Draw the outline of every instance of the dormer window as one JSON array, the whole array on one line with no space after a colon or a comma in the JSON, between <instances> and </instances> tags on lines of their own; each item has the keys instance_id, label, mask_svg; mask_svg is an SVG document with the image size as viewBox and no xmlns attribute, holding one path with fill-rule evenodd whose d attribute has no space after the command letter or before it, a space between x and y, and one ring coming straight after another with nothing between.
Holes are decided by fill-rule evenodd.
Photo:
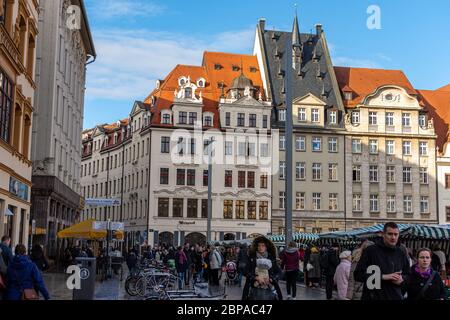
<instances>
[{"instance_id":1,"label":"dormer window","mask_svg":"<svg viewBox=\"0 0 450 320\"><path fill-rule=\"evenodd\" d=\"M250 66L250 72L252 73L256 73L257 72L257 68L252 66L251 68Z\"/></svg>"},{"instance_id":2,"label":"dormer window","mask_svg":"<svg viewBox=\"0 0 450 320\"><path fill-rule=\"evenodd\" d=\"M185 91L185 95L183 96L187 99L191 99L192 97L192 88L190 87L188 87L184 89Z\"/></svg>"},{"instance_id":3,"label":"dormer window","mask_svg":"<svg viewBox=\"0 0 450 320\"><path fill-rule=\"evenodd\" d=\"M221 70L222 68L222 66L218 63L217 62L214 66L214 69L217 70Z\"/></svg>"},{"instance_id":4,"label":"dormer window","mask_svg":"<svg viewBox=\"0 0 450 320\"><path fill-rule=\"evenodd\" d=\"M346 101L350 101L353 100L353 93L351 92L344 92L344 98Z\"/></svg>"},{"instance_id":5,"label":"dormer window","mask_svg":"<svg viewBox=\"0 0 450 320\"><path fill-rule=\"evenodd\" d=\"M337 111L330 111L329 118L329 123L332 124L336 124L337 122Z\"/></svg>"},{"instance_id":6,"label":"dormer window","mask_svg":"<svg viewBox=\"0 0 450 320\"><path fill-rule=\"evenodd\" d=\"M197 81L197 87L204 88L205 86L206 81L205 80L204 78L199 78Z\"/></svg>"},{"instance_id":7,"label":"dormer window","mask_svg":"<svg viewBox=\"0 0 450 320\"><path fill-rule=\"evenodd\" d=\"M165 124L170 124L171 117L170 114L166 113L162 115L162 122L160 123Z\"/></svg>"},{"instance_id":8,"label":"dormer window","mask_svg":"<svg viewBox=\"0 0 450 320\"><path fill-rule=\"evenodd\" d=\"M283 109L278 111L279 121L284 121L282 122L286 121L286 110Z\"/></svg>"},{"instance_id":9,"label":"dormer window","mask_svg":"<svg viewBox=\"0 0 450 320\"><path fill-rule=\"evenodd\" d=\"M154 95L153 97L152 95L151 100L152 105L155 105L156 101L156 97Z\"/></svg>"},{"instance_id":10,"label":"dormer window","mask_svg":"<svg viewBox=\"0 0 450 320\"><path fill-rule=\"evenodd\" d=\"M184 86L186 83L186 77L180 77L178 80L179 87L180 86Z\"/></svg>"},{"instance_id":11,"label":"dormer window","mask_svg":"<svg viewBox=\"0 0 450 320\"><path fill-rule=\"evenodd\" d=\"M203 126L206 127L212 127L213 123L213 114L211 113L206 113L205 115L204 113L203 120Z\"/></svg>"},{"instance_id":12,"label":"dormer window","mask_svg":"<svg viewBox=\"0 0 450 320\"><path fill-rule=\"evenodd\" d=\"M240 70L239 66L235 65L233 65L232 68L233 71L239 71Z\"/></svg>"},{"instance_id":13,"label":"dormer window","mask_svg":"<svg viewBox=\"0 0 450 320\"><path fill-rule=\"evenodd\" d=\"M156 89L158 90L160 87L161 82L162 81L158 80L156 82Z\"/></svg>"}]
</instances>

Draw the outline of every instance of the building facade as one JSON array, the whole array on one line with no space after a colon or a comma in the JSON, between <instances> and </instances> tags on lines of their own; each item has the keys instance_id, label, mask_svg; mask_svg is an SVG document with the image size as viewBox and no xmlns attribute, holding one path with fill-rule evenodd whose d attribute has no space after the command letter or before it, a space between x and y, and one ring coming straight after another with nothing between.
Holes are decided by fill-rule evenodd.
<instances>
[{"instance_id":1,"label":"building facade","mask_svg":"<svg viewBox=\"0 0 450 320\"><path fill-rule=\"evenodd\" d=\"M31 136L35 103L34 93L36 88L35 77L35 54L38 31L38 1L26 0L2 0L0 4L0 140L0 236L7 235L12 238L11 246L21 243L28 247L31 195L31 178L32 164L30 155L31 149Z\"/></svg>"},{"instance_id":2,"label":"building facade","mask_svg":"<svg viewBox=\"0 0 450 320\"><path fill-rule=\"evenodd\" d=\"M81 148L81 135L83 123L85 85L86 81L86 66L95 59L96 55L83 0L66 1L41 0L40 6L39 28L43 31L38 39L36 80L38 89L35 93L36 104L35 106L32 157L33 164L32 217L42 234L34 235L33 240L46 246L50 257L56 256L58 244L56 233L79 220L79 214L83 205L80 186ZM69 5L77 5L81 10L80 29L70 30L67 25Z\"/></svg>"}]
</instances>

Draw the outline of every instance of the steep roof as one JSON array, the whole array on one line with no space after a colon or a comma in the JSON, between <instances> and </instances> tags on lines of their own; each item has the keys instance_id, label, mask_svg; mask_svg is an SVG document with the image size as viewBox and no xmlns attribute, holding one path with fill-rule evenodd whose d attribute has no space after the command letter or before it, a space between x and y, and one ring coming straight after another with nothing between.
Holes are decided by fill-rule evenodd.
<instances>
[{"instance_id":1,"label":"steep roof","mask_svg":"<svg viewBox=\"0 0 450 320\"><path fill-rule=\"evenodd\" d=\"M378 88L385 85L396 85L405 89L408 94L416 95L417 93L404 73L400 70L371 69L367 68L339 67L334 67L337 80L341 91L345 91L351 88L353 95L353 99L350 101L344 101L344 106L351 108L356 106L361 103L366 96L372 93Z\"/></svg>"},{"instance_id":2,"label":"steep roof","mask_svg":"<svg viewBox=\"0 0 450 320\"><path fill-rule=\"evenodd\" d=\"M425 108L428 112L430 118L433 118L435 131L437 135L437 139L436 143L438 147L440 152L443 152L445 144L450 141L449 131L450 117L450 91L443 91L439 89L434 91L430 90L417 90L423 100L425 104Z\"/></svg>"},{"instance_id":3,"label":"steep roof","mask_svg":"<svg viewBox=\"0 0 450 320\"><path fill-rule=\"evenodd\" d=\"M443 91L450 91L450 84L447 85L436 90Z\"/></svg>"}]
</instances>

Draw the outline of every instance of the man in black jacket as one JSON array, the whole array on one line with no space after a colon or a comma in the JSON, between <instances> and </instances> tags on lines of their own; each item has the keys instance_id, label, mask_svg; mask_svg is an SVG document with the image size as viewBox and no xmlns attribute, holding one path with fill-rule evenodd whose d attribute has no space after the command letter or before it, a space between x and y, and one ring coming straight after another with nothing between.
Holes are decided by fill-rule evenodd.
<instances>
[{"instance_id":1,"label":"man in black jacket","mask_svg":"<svg viewBox=\"0 0 450 320\"><path fill-rule=\"evenodd\" d=\"M324 254L325 255L321 261L321 267L325 276L326 284L326 296L327 300L332 300L332 295L334 284L334 277L336 269L340 262L339 255L339 245L335 242L332 247L327 250Z\"/></svg>"},{"instance_id":2,"label":"man in black jacket","mask_svg":"<svg viewBox=\"0 0 450 320\"><path fill-rule=\"evenodd\" d=\"M382 239L374 245L367 248L363 253L361 258L356 267L354 274L355 280L364 284L362 298L362 300L403 300L402 287L407 281L410 273L410 265L407 257L398 245L399 231L397 224L390 222L384 226ZM373 271L377 266L380 270L380 275ZM377 281L380 285L378 288Z\"/></svg>"}]
</instances>

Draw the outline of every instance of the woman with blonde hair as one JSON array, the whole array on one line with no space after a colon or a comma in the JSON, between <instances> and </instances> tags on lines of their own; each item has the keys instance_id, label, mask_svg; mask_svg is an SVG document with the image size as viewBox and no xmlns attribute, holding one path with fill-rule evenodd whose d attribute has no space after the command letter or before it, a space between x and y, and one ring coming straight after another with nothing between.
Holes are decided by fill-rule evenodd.
<instances>
[{"instance_id":1,"label":"woman with blonde hair","mask_svg":"<svg viewBox=\"0 0 450 320\"><path fill-rule=\"evenodd\" d=\"M363 283L355 281L354 274L353 276L355 270L358 263L361 258L363 251L368 247L375 243L371 241L367 240L362 243L360 247L355 250L352 255L352 261L351 265L347 291L347 300L361 300L363 289Z\"/></svg>"},{"instance_id":2,"label":"woman with blonde hair","mask_svg":"<svg viewBox=\"0 0 450 320\"><path fill-rule=\"evenodd\" d=\"M309 259L309 263L307 264L308 274L309 279L310 283L309 287L313 287L316 283L318 286L321 278L320 256L319 251L315 245L311 250L311 254Z\"/></svg>"}]
</instances>

